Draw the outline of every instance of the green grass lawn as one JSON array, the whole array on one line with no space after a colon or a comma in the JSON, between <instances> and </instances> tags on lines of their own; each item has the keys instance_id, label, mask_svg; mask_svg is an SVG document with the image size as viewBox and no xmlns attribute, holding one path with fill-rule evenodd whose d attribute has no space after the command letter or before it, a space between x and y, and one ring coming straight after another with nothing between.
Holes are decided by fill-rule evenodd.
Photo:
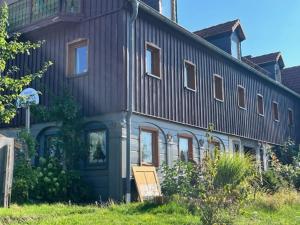
<instances>
[{"instance_id":1,"label":"green grass lawn","mask_svg":"<svg viewBox=\"0 0 300 225\"><path fill-rule=\"evenodd\" d=\"M142 204L136 203L128 205L114 205L107 208L101 208L94 206L69 206L61 204L47 205L36 205L20 206L14 205L9 209L0 209L0 224L47 224L52 225L57 224L61 225L68 224L83 224L100 225L119 224L132 225L143 224L147 225L158 224L170 224L174 225L193 224L199 224L199 216L191 215L186 208L175 203L170 203L166 205L158 206L147 204ZM254 224L265 225L300 225L300 204L296 204L289 206L286 205L281 208L276 210L272 210L262 207L251 205L242 210L242 215L233 223L239 225L250 225Z\"/></svg>"}]
</instances>

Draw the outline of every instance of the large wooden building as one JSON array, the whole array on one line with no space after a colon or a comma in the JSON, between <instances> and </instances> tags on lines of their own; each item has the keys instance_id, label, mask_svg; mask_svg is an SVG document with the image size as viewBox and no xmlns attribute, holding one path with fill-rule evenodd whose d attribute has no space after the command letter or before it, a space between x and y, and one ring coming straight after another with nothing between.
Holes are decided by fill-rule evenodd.
<instances>
[{"instance_id":1,"label":"large wooden building","mask_svg":"<svg viewBox=\"0 0 300 225\"><path fill-rule=\"evenodd\" d=\"M282 145L288 138L300 141L300 107L300 93L296 92L300 87L289 87L292 78L285 79L286 71L282 56L279 52L255 57L241 55L241 43L246 38L239 19L194 32L190 32L177 24L177 7L176 0L8 0L10 12L10 32L22 32L22 38L33 41L42 40L46 41L43 47L30 56L19 56L15 63L21 67L23 71L36 71L44 61L51 60L54 64L41 80L32 84L33 88L47 90L41 97L41 104L48 106L53 95L62 95L67 88L82 107L86 122L85 132L90 149L90 156L81 172L93 188L96 197L121 199L130 195L132 165L152 165L158 167L164 162L171 164L178 159L200 162L206 150L218 146L224 151L255 154L263 169L267 168L266 147ZM41 148L47 148L47 142L59 129L52 123L36 123L32 130L41 144ZM16 119L11 126L0 130L4 134L13 136L24 123L24 112L20 111ZM207 141L206 133L209 124L214 124L214 139L211 143ZM102 150L102 159L92 158L98 146Z\"/></svg>"}]
</instances>

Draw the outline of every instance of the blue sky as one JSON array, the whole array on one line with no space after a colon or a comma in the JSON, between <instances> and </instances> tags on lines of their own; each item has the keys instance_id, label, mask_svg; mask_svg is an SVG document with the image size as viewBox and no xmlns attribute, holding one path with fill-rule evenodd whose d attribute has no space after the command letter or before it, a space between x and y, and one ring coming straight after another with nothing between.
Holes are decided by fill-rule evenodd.
<instances>
[{"instance_id":1,"label":"blue sky","mask_svg":"<svg viewBox=\"0 0 300 225\"><path fill-rule=\"evenodd\" d=\"M286 67L300 65L300 0L211 0L178 0L178 8L179 24L191 31L197 30L238 18L240 19L247 39L242 44L243 55L251 55L255 56L278 51L282 52Z\"/></svg>"}]
</instances>

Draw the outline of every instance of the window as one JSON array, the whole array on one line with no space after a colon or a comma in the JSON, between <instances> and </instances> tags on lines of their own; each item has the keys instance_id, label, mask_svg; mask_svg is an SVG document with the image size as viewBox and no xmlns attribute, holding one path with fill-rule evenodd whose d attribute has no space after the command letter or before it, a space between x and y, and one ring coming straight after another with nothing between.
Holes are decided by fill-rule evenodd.
<instances>
[{"instance_id":1,"label":"window","mask_svg":"<svg viewBox=\"0 0 300 225\"><path fill-rule=\"evenodd\" d=\"M191 136L187 135L179 135L178 139L179 153L179 158L180 160L188 162L188 161L193 160L193 138Z\"/></svg>"},{"instance_id":2,"label":"window","mask_svg":"<svg viewBox=\"0 0 300 225\"><path fill-rule=\"evenodd\" d=\"M233 57L237 59L241 59L241 44L239 39L236 33L233 33L231 37L231 53Z\"/></svg>"},{"instance_id":3,"label":"window","mask_svg":"<svg viewBox=\"0 0 300 225\"><path fill-rule=\"evenodd\" d=\"M275 64L275 79L276 81L281 83L282 78L281 77L281 73L280 66L277 64Z\"/></svg>"},{"instance_id":4,"label":"window","mask_svg":"<svg viewBox=\"0 0 300 225\"><path fill-rule=\"evenodd\" d=\"M161 3L161 13L168 18L171 19L172 15L172 11L171 0L162 0Z\"/></svg>"},{"instance_id":5,"label":"window","mask_svg":"<svg viewBox=\"0 0 300 225\"><path fill-rule=\"evenodd\" d=\"M279 116L278 103L274 101L273 103L272 101L272 108L273 118L275 121L279 121Z\"/></svg>"},{"instance_id":6,"label":"window","mask_svg":"<svg viewBox=\"0 0 300 225\"><path fill-rule=\"evenodd\" d=\"M77 41L68 44L67 61L67 74L72 76L84 74L88 72L88 41L85 39Z\"/></svg>"},{"instance_id":7,"label":"window","mask_svg":"<svg viewBox=\"0 0 300 225\"><path fill-rule=\"evenodd\" d=\"M188 89L192 90L196 90L196 78L195 69L195 65L187 61L185 61L184 64L184 75L185 87Z\"/></svg>"},{"instance_id":8,"label":"window","mask_svg":"<svg viewBox=\"0 0 300 225\"><path fill-rule=\"evenodd\" d=\"M241 86L238 86L238 106L243 109L246 109L246 105L245 92L245 88Z\"/></svg>"},{"instance_id":9,"label":"window","mask_svg":"<svg viewBox=\"0 0 300 225\"><path fill-rule=\"evenodd\" d=\"M215 74L213 77L214 79L214 98L220 101L224 101L224 97L223 82L223 78L220 76Z\"/></svg>"},{"instance_id":10,"label":"window","mask_svg":"<svg viewBox=\"0 0 300 225\"><path fill-rule=\"evenodd\" d=\"M293 114L293 110L292 109L288 109L288 125L290 126L294 125Z\"/></svg>"},{"instance_id":11,"label":"window","mask_svg":"<svg viewBox=\"0 0 300 225\"><path fill-rule=\"evenodd\" d=\"M257 111L259 115L263 116L264 114L264 109L263 96L259 94L257 96Z\"/></svg>"},{"instance_id":12,"label":"window","mask_svg":"<svg viewBox=\"0 0 300 225\"><path fill-rule=\"evenodd\" d=\"M158 167L159 166L158 151L158 131L150 128L142 128L141 131L140 136L140 140L141 160L141 164L144 165L150 165Z\"/></svg>"},{"instance_id":13,"label":"window","mask_svg":"<svg viewBox=\"0 0 300 225\"><path fill-rule=\"evenodd\" d=\"M235 154L239 154L240 152L240 143L237 141L233 141L233 151Z\"/></svg>"},{"instance_id":14,"label":"window","mask_svg":"<svg viewBox=\"0 0 300 225\"><path fill-rule=\"evenodd\" d=\"M88 131L87 134L88 147L89 151L88 162L90 164L103 164L107 162L107 131L105 130L96 130L94 131Z\"/></svg>"},{"instance_id":15,"label":"window","mask_svg":"<svg viewBox=\"0 0 300 225\"><path fill-rule=\"evenodd\" d=\"M151 75L155 77L160 78L161 74L160 67L160 49L154 45L147 43L146 45L145 62L146 74Z\"/></svg>"}]
</instances>

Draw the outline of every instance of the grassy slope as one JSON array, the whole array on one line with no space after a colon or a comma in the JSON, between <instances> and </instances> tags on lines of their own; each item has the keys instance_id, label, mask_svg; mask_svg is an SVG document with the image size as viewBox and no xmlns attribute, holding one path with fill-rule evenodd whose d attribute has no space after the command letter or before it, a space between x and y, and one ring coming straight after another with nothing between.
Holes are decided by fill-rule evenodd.
<instances>
[{"instance_id":1,"label":"grassy slope","mask_svg":"<svg viewBox=\"0 0 300 225\"><path fill-rule=\"evenodd\" d=\"M186 209L173 203L167 204L169 205L160 206L137 204L114 206L107 208L100 208L93 206L87 206L83 207L77 206L68 206L60 204L52 205L45 205L21 206L13 205L11 209L0 209L0 224L47 224L52 225L57 224L61 225L68 224L89 224L93 225L98 224L121 224L126 224L130 225L145 224L149 225L156 224L170 224L174 225L191 224L198 224L199 220L199 217L189 214ZM243 210L243 214L238 219L235 224L242 225L255 225L259 224L264 225L287 225L300 224L300 205L295 205L293 206L284 206L283 208L274 211L263 208L251 206Z\"/></svg>"}]
</instances>

